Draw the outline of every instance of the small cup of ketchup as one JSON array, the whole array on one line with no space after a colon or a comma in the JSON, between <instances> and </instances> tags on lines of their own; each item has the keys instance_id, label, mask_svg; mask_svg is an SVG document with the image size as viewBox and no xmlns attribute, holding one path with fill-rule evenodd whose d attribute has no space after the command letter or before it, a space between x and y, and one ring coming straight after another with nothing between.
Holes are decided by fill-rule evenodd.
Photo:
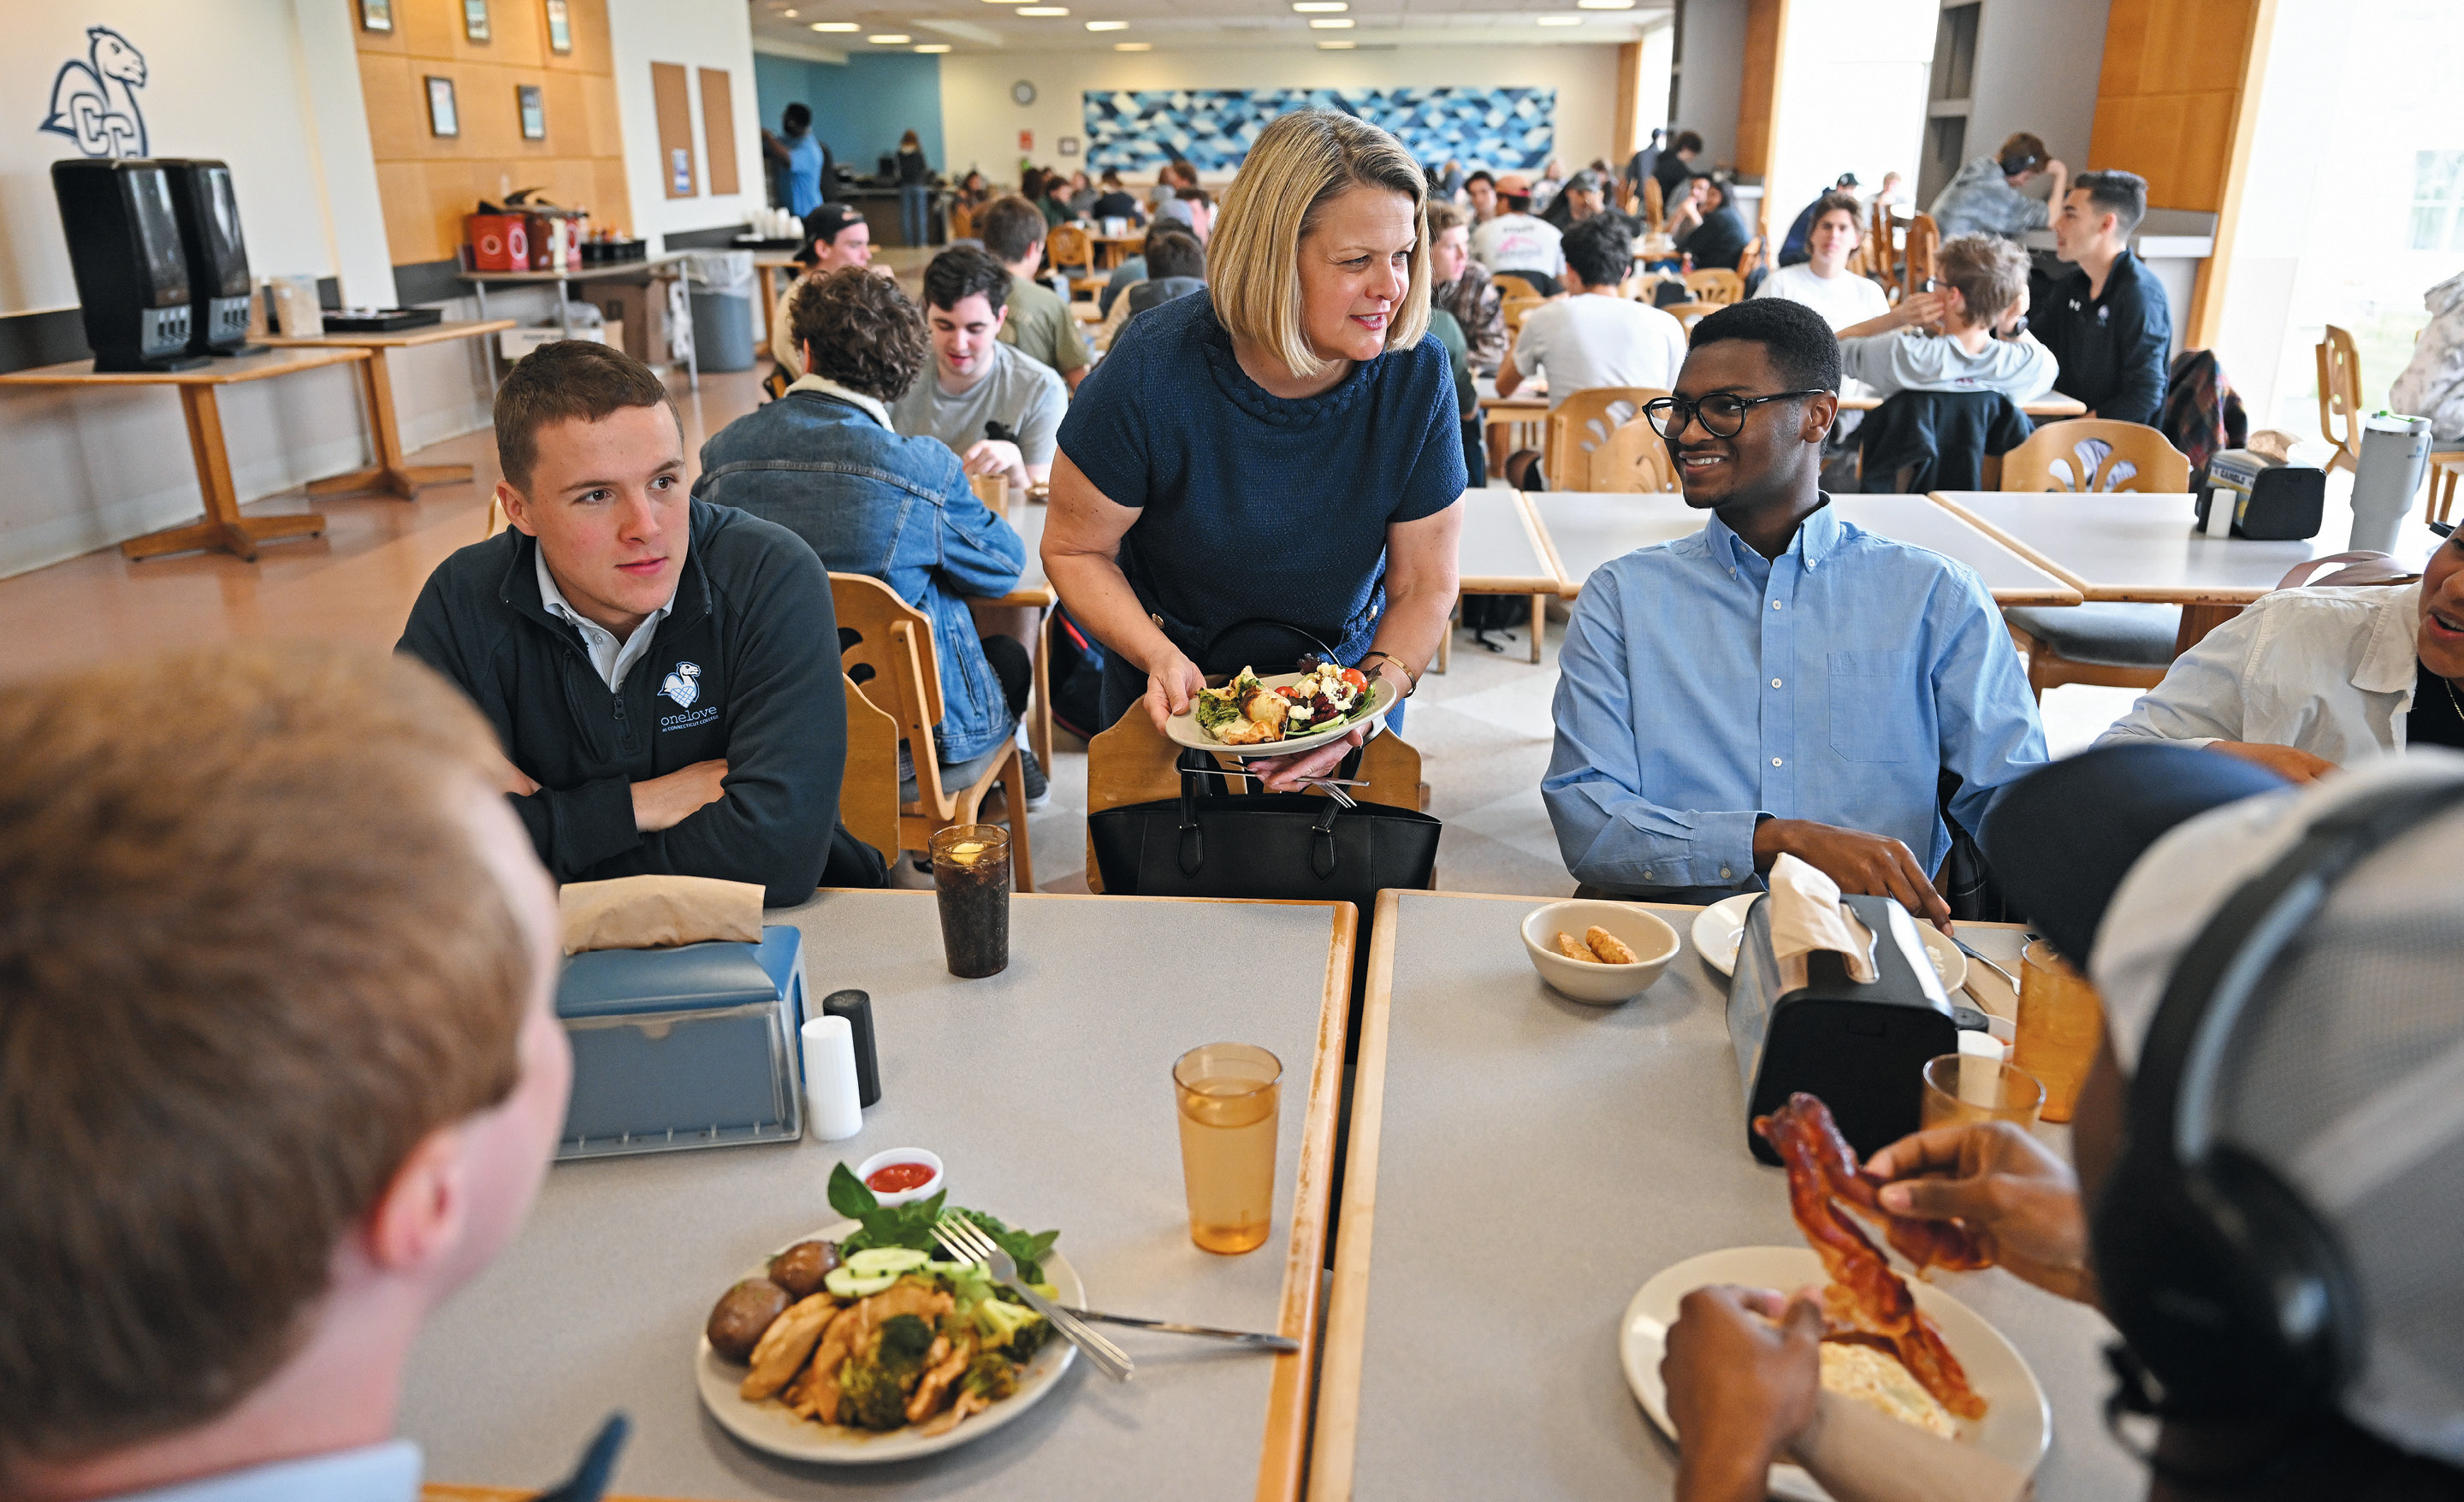
<instances>
[{"instance_id":1,"label":"small cup of ketchup","mask_svg":"<svg viewBox=\"0 0 2464 1502\"><path fill-rule=\"evenodd\" d=\"M898 1148L878 1153L864 1161L857 1170L857 1177L873 1191L881 1207L891 1207L925 1199L941 1189L944 1175L942 1161L932 1151L918 1148Z\"/></svg>"}]
</instances>

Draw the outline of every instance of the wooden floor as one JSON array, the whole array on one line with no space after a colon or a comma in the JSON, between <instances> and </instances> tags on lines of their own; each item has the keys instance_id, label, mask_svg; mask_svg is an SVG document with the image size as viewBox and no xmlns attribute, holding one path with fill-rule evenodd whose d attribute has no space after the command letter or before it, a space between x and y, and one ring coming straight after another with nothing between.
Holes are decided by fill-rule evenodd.
<instances>
[{"instance_id":1,"label":"wooden floor","mask_svg":"<svg viewBox=\"0 0 2464 1502\"><path fill-rule=\"evenodd\" d=\"M421 464L468 463L475 469L473 483L428 489L413 502L379 496L319 498L329 528L322 536L266 544L253 565L226 554L196 554L137 561L111 548L0 581L0 641L11 642L0 676L23 676L112 657L235 639L340 640L391 646L421 586L441 559L484 535L490 495L499 476L493 433L483 430L419 450ZM683 424L691 473L698 475L698 449L707 436L758 403L759 368L750 373L704 376L697 397L679 375L671 381ZM295 490L243 508L250 516L310 511L305 494Z\"/></svg>"}]
</instances>

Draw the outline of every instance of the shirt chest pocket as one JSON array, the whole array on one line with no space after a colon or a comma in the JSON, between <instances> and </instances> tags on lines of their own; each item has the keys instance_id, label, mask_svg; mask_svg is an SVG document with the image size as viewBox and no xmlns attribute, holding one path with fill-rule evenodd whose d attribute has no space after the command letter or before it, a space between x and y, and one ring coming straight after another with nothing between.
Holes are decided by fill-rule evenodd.
<instances>
[{"instance_id":1,"label":"shirt chest pocket","mask_svg":"<svg viewBox=\"0 0 2464 1502\"><path fill-rule=\"evenodd\" d=\"M1828 653L1831 745L1839 757L1857 763L1898 763L1916 758L1925 744L1923 718L1912 701L1909 686L1916 673L1914 653L1903 651L1859 651Z\"/></svg>"}]
</instances>

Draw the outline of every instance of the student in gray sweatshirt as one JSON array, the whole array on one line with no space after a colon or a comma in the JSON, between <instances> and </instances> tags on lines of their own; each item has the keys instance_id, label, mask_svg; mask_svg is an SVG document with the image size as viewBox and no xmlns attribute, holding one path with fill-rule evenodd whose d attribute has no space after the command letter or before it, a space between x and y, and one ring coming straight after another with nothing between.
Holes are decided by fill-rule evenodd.
<instances>
[{"instance_id":1,"label":"student in gray sweatshirt","mask_svg":"<svg viewBox=\"0 0 2464 1502\"><path fill-rule=\"evenodd\" d=\"M1910 294L1889 313L1838 331L1843 373L1868 383L1884 399L1900 391L1999 391L2021 404L2050 393L2059 373L2055 355L2023 327L2028 306L2028 257L2017 246L1997 236L1979 234L1956 238L1941 246L1931 290Z\"/></svg>"}]
</instances>

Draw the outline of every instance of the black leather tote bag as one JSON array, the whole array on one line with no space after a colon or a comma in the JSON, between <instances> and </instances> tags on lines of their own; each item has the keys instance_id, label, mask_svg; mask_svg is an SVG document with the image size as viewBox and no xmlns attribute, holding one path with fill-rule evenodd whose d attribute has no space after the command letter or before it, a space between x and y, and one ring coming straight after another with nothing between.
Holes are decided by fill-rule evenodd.
<instances>
[{"instance_id":1,"label":"black leather tote bag","mask_svg":"<svg viewBox=\"0 0 2464 1502\"><path fill-rule=\"evenodd\" d=\"M1385 888L1428 889L1443 822L1420 812L1367 803L1347 809L1328 795L1235 792L1191 769L1211 763L1202 751L1183 751L1181 795L1090 814L1089 828L1107 894L1244 899L1351 902L1369 914L1376 892ZM1357 753L1345 762L1347 777L1356 766Z\"/></svg>"}]
</instances>

